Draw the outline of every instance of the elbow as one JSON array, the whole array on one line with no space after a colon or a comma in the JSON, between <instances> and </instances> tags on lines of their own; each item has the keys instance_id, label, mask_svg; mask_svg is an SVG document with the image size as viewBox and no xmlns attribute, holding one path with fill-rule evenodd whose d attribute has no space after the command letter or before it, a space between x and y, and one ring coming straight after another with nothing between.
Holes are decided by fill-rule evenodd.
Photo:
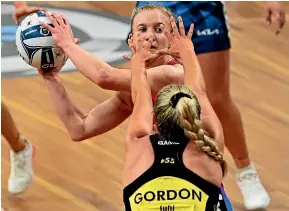
<instances>
[{"instance_id":1,"label":"elbow","mask_svg":"<svg viewBox=\"0 0 289 211\"><path fill-rule=\"evenodd\" d=\"M79 134L70 134L71 140L74 142L79 142L84 141L90 138L95 137L101 134L102 133L87 134L81 133L77 133Z\"/></svg>"},{"instance_id":2,"label":"elbow","mask_svg":"<svg viewBox=\"0 0 289 211\"><path fill-rule=\"evenodd\" d=\"M79 135L70 135L72 141L75 142L80 142L85 140L87 139L83 136Z\"/></svg>"},{"instance_id":3,"label":"elbow","mask_svg":"<svg viewBox=\"0 0 289 211\"><path fill-rule=\"evenodd\" d=\"M82 126L77 127L71 128L71 130L67 130L72 141L75 142L80 142L86 140L88 138L85 134L83 129Z\"/></svg>"},{"instance_id":4,"label":"elbow","mask_svg":"<svg viewBox=\"0 0 289 211\"><path fill-rule=\"evenodd\" d=\"M93 137L95 137L103 133L95 131L90 132L88 131L87 130L84 125L79 125L79 126L74 128L73 130L69 131L69 133L70 137L73 142L79 142L84 141Z\"/></svg>"},{"instance_id":5,"label":"elbow","mask_svg":"<svg viewBox=\"0 0 289 211\"><path fill-rule=\"evenodd\" d=\"M109 74L110 71L102 70L104 71L98 71L98 72L95 76L93 82L97 84L100 88L105 89L109 89L111 82L111 78Z\"/></svg>"},{"instance_id":6,"label":"elbow","mask_svg":"<svg viewBox=\"0 0 289 211\"><path fill-rule=\"evenodd\" d=\"M108 87L108 77L106 73L103 73L99 74L97 79L96 82L96 83L100 88L105 89Z\"/></svg>"}]
</instances>

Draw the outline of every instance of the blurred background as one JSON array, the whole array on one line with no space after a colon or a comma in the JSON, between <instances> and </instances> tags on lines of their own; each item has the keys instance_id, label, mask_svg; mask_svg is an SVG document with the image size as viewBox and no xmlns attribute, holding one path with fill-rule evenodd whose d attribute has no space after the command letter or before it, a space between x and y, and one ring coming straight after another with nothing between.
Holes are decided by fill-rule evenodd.
<instances>
[{"instance_id":1,"label":"blurred background","mask_svg":"<svg viewBox=\"0 0 289 211\"><path fill-rule=\"evenodd\" d=\"M123 138L127 122L105 134L79 143L72 142L64 127L55 114L42 78L29 66L24 63L15 50L15 33L17 26L12 22L13 2L2 2L1 9L1 75L2 101L7 104L22 134L26 136L36 148L36 153L34 161L35 175L34 182L26 192L19 196L11 196L7 190L7 182L10 170L8 145L2 137L1 147L2 159L1 196L2 206L8 211L68 211L84 210L88 211L105 210L123 210L121 177L124 157ZM266 24L264 2L226 2L231 34L231 92L242 114L250 155L256 166L261 178L271 197L271 204L267 210L274 211L282 211L289 210L289 155L289 141L288 137L289 127L289 30L288 22L279 36L275 36L275 27L270 27ZM130 53L125 41L129 30L130 16L136 2L36 2L30 5L40 5L49 11L53 10L62 12L69 20L75 36L81 38L80 46L102 59L117 67L129 68L129 64L122 58L123 54ZM91 108L109 98L113 92L100 89L75 70L71 62L68 62L61 74L61 78L72 101L84 112L88 112ZM236 211L244 210L241 195L236 185L235 166L227 150L226 157L229 163L229 172L224 182L228 195ZM283 2L288 19L289 3Z\"/></svg>"}]
</instances>

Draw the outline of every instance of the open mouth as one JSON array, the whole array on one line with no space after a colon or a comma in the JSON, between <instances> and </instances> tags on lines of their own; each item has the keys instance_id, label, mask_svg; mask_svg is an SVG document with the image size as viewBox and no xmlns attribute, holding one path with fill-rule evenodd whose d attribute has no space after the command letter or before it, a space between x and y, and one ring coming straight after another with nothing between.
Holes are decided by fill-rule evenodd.
<instances>
[{"instance_id":1,"label":"open mouth","mask_svg":"<svg viewBox=\"0 0 289 211\"><path fill-rule=\"evenodd\" d=\"M153 46L152 45L150 49L157 49L157 47Z\"/></svg>"}]
</instances>

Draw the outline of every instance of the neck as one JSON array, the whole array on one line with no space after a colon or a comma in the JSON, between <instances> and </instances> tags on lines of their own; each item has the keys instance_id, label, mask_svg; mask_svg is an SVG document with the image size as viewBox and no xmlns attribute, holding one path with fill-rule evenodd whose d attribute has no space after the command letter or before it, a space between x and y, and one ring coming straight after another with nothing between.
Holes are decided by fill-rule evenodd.
<instances>
[{"instance_id":1,"label":"neck","mask_svg":"<svg viewBox=\"0 0 289 211\"><path fill-rule=\"evenodd\" d=\"M170 60L175 59L172 56L168 55L160 55L159 57L151 59L146 62L146 67L147 69L163 65L167 65L168 64Z\"/></svg>"}]
</instances>

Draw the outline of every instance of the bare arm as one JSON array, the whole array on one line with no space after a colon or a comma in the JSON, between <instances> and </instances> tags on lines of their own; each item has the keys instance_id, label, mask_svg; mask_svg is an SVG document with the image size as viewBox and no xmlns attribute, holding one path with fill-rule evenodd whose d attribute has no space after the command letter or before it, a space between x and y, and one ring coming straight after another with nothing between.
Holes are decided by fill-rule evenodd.
<instances>
[{"instance_id":1,"label":"bare arm","mask_svg":"<svg viewBox=\"0 0 289 211\"><path fill-rule=\"evenodd\" d=\"M58 75L44 77L44 80L57 114L67 130L73 141L80 141L99 135L108 131L114 128L120 124L129 116L131 112L131 108L128 103L130 99L130 94L126 93L118 93L114 96L108 100L96 106L86 114L84 114L77 108L73 104L69 98L62 84Z\"/></svg>"},{"instance_id":2,"label":"bare arm","mask_svg":"<svg viewBox=\"0 0 289 211\"><path fill-rule=\"evenodd\" d=\"M145 68L145 64L147 60L151 58L153 54L150 53L150 48L153 40L151 36L148 41L140 37L138 33L137 38L136 51L134 55L131 60L131 68L132 66L131 75L132 79L131 84L131 91L132 99L134 106L130 121L128 127L126 137L126 142L136 140L151 134L153 126L153 107L151 98L152 98L150 86L148 82Z\"/></svg>"},{"instance_id":3,"label":"bare arm","mask_svg":"<svg viewBox=\"0 0 289 211\"><path fill-rule=\"evenodd\" d=\"M198 61L197 57L193 49L188 50L184 50L183 52L180 52L181 58L183 62L185 72L184 75L184 84L194 92L199 101L201 108L201 119L203 123L205 128L209 133L211 135L219 142L223 142L224 140L223 130L220 122L209 101L206 93L205 84L201 68ZM221 144L221 150L223 150L223 144Z\"/></svg>"},{"instance_id":4,"label":"bare arm","mask_svg":"<svg viewBox=\"0 0 289 211\"><path fill-rule=\"evenodd\" d=\"M101 88L110 90L130 92L131 90L130 83L131 85L131 70L125 69L121 69L115 68L111 66L103 61L99 59L90 53L82 49L77 45L73 43L63 45L63 49L79 71L90 80L100 86ZM155 94L164 86L173 83L183 83L183 68L179 65L172 66L170 65L163 65L157 67L151 68L147 70L147 75L150 86L153 94Z\"/></svg>"},{"instance_id":5,"label":"bare arm","mask_svg":"<svg viewBox=\"0 0 289 211\"><path fill-rule=\"evenodd\" d=\"M125 91L130 92L130 87L131 79L129 70L123 70L111 67L110 65L103 61L97 58L90 53L82 49L75 44L75 40L70 26L68 21L62 14L54 13L52 11L52 15L56 18L53 18L48 12L47 15L48 19L51 21L54 27L50 26L46 23L40 22L40 24L51 32L54 39L57 45L62 48L79 71L89 79L103 88L118 91ZM170 70L172 70L176 67L166 65L154 68L150 71L148 71L149 80L151 85L153 89L153 93L157 93L159 89L158 84L168 84L173 82L168 80L173 78L167 76L167 74L171 74ZM182 73L179 73L180 77L176 80L181 81ZM174 83L176 79L174 76Z\"/></svg>"},{"instance_id":6,"label":"bare arm","mask_svg":"<svg viewBox=\"0 0 289 211\"><path fill-rule=\"evenodd\" d=\"M153 117L153 109L151 91L147 78L145 68L145 61L142 61L138 56L134 56L132 60L132 76L131 89L132 99L134 106L130 121L128 127L126 135L126 141L132 141L138 139L151 134L152 133Z\"/></svg>"},{"instance_id":7,"label":"bare arm","mask_svg":"<svg viewBox=\"0 0 289 211\"><path fill-rule=\"evenodd\" d=\"M201 107L201 119L206 129L214 138L220 142L224 142L224 137L222 128L221 124L214 111L208 99L206 92L206 87L201 68L194 50L194 46L191 42L191 36L193 32L193 26L192 24L188 33L188 38L185 34L182 18L179 18L180 34L178 30L174 19L171 17L171 24L175 34L175 38L171 38L177 47L181 57L184 67L184 84L194 92L198 99ZM169 38L170 36L167 31L166 33Z\"/></svg>"},{"instance_id":8,"label":"bare arm","mask_svg":"<svg viewBox=\"0 0 289 211\"><path fill-rule=\"evenodd\" d=\"M183 63L184 69L184 84L188 87L196 92L201 93L205 93L206 89L202 71L196 55L194 51L194 49L184 49L184 50L180 52L180 55Z\"/></svg>"}]
</instances>

